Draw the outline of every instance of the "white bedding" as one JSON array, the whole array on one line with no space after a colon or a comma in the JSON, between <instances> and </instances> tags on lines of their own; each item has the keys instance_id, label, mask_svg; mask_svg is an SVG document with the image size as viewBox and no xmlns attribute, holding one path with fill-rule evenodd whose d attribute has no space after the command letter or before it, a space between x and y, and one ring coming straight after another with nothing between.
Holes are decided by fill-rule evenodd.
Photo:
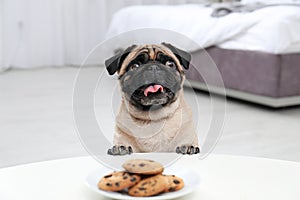
<instances>
[{"instance_id":1,"label":"white bedding","mask_svg":"<svg viewBox=\"0 0 300 200\"><path fill-rule=\"evenodd\" d=\"M187 36L197 43L200 47L204 48L214 45L218 46L222 48L233 49L254 50L278 54L282 54L300 52L300 6L283 6L269 7L246 13L233 13L226 16L217 18L211 17L212 8L204 6L200 4L185 4L183 5L160 5L138 6L127 7L117 12L112 19L107 35L108 38L128 31L143 28L157 28L171 30ZM133 35L133 40L142 43L146 36ZM198 48L192 45L185 47L188 51L193 51ZM160 37L154 34L146 37ZM166 41L169 42L177 42L175 41Z\"/></svg>"}]
</instances>

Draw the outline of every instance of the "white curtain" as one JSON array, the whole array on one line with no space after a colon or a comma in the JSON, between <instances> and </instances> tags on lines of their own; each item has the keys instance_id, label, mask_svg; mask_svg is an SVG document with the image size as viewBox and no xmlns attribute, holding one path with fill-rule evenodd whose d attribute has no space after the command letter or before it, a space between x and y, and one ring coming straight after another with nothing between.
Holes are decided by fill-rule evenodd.
<instances>
[{"instance_id":1,"label":"white curtain","mask_svg":"<svg viewBox=\"0 0 300 200\"><path fill-rule=\"evenodd\" d=\"M106 31L113 13L125 6L140 4L173 4L199 2L199 0L102 0L0 0L0 70L4 70L11 67L22 68L28 68L71 65L80 65L90 50L104 39ZM95 62L85 64L100 64Z\"/></svg>"}]
</instances>

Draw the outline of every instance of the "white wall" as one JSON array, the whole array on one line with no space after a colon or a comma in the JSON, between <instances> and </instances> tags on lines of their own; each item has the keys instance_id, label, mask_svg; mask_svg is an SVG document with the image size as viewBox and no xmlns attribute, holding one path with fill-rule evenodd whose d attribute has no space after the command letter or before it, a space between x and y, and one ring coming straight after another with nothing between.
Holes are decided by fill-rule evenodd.
<instances>
[{"instance_id":1,"label":"white wall","mask_svg":"<svg viewBox=\"0 0 300 200\"><path fill-rule=\"evenodd\" d=\"M79 64L92 47L103 39L105 33L105 29L107 25L105 8L106 6L106 1L92 0L42 0L1 0L1 12L0 16L1 24L1 35L0 44L1 46L0 59L2 67L14 66L23 68L45 66L61 66L67 64Z\"/></svg>"},{"instance_id":2,"label":"white wall","mask_svg":"<svg viewBox=\"0 0 300 200\"><path fill-rule=\"evenodd\" d=\"M199 0L41 0L0 0L0 71L10 67L28 68L48 66L79 65L91 49L104 39L105 33L110 19L114 12L123 7L136 4L174 4L192 2L199 2ZM86 63L90 65L96 63Z\"/></svg>"}]
</instances>

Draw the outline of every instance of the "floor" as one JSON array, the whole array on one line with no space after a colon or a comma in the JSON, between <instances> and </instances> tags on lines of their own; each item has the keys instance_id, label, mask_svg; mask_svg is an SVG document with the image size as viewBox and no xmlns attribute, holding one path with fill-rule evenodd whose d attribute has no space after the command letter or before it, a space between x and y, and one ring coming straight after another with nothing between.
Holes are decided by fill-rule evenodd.
<instances>
[{"instance_id":1,"label":"floor","mask_svg":"<svg viewBox=\"0 0 300 200\"><path fill-rule=\"evenodd\" d=\"M0 74L0 168L19 164L74 156L89 155L83 147L75 130L75 124L73 118L72 96L74 83L78 69L71 67L49 68L29 70L13 70ZM253 156L296 161L300 161L300 106L296 107L277 109L272 109L241 101L230 99L226 100L226 116L222 135L212 153ZM199 92L194 93L192 89L185 89L186 97L196 98L199 103L199 117L200 131L208 130L211 115L210 102L210 97L207 93ZM99 121L105 124L106 128L113 130L113 120L104 116L112 115L106 103L97 102L96 109L107 115L98 115ZM89 67L84 70L92 75L99 71L99 67ZM225 99L216 96L216 100L221 106ZM110 83L101 83L104 91ZM103 92L97 98L103 99Z\"/></svg>"}]
</instances>

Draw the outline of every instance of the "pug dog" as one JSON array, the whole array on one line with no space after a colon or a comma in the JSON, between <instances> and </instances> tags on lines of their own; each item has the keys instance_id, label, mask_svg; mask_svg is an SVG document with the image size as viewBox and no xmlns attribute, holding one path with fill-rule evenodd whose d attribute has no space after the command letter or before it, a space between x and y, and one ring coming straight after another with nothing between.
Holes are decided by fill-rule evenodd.
<instances>
[{"instance_id":1,"label":"pug dog","mask_svg":"<svg viewBox=\"0 0 300 200\"><path fill-rule=\"evenodd\" d=\"M185 80L184 70L188 70L191 58L190 54L167 43L160 44L133 45L121 52L105 61L106 69L110 75L117 73L121 90L121 103L119 111L116 117L116 124L114 138L113 142L114 146L108 150L107 154L114 155L125 155L134 152L175 152L181 154L196 154L200 152L197 135L195 131L195 127L192 117L192 111L184 99L183 90L183 83Z\"/></svg>"}]
</instances>

